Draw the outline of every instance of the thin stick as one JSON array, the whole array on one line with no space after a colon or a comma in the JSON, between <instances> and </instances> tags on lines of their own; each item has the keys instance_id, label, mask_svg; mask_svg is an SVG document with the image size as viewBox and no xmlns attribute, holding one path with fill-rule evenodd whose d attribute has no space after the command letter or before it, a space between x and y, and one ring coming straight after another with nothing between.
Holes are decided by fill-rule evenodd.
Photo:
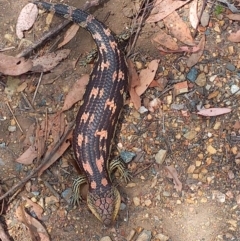
<instances>
[{"instance_id":1,"label":"thin stick","mask_svg":"<svg viewBox=\"0 0 240 241\"><path fill-rule=\"evenodd\" d=\"M43 73L42 71L38 81L38 84L34 93L33 100L32 98L32 103L33 105L36 97L36 95L37 93L42 79Z\"/></svg>"},{"instance_id":2,"label":"thin stick","mask_svg":"<svg viewBox=\"0 0 240 241\"><path fill-rule=\"evenodd\" d=\"M20 182L7 191L5 194L0 197L0 200L2 200L12 193L14 192L21 187L30 179L45 165L46 165L53 156L58 149L63 143L72 130L73 126L74 126L74 122L73 122L69 124L68 129L61 139L59 141L55 146L52 151L48 156L44 158L42 162L37 168L33 169L31 173L27 176Z\"/></svg>"},{"instance_id":3,"label":"thin stick","mask_svg":"<svg viewBox=\"0 0 240 241\"><path fill-rule=\"evenodd\" d=\"M28 105L28 107L32 109L33 111L34 109L34 108L28 99L22 91L21 94L21 95L25 101Z\"/></svg>"},{"instance_id":4,"label":"thin stick","mask_svg":"<svg viewBox=\"0 0 240 241\"><path fill-rule=\"evenodd\" d=\"M7 101L6 104L14 119L21 132L23 133L23 131L18 121L11 108L9 103Z\"/></svg>"}]
</instances>

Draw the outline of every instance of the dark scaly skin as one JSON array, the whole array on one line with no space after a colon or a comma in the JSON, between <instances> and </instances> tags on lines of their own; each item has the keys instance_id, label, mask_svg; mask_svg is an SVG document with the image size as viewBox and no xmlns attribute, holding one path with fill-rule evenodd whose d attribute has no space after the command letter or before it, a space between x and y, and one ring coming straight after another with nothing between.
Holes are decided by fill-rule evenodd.
<instances>
[{"instance_id":1,"label":"dark scaly skin","mask_svg":"<svg viewBox=\"0 0 240 241\"><path fill-rule=\"evenodd\" d=\"M102 23L97 20L91 15L79 9L60 4L51 4L38 1L34 3L43 8L58 14L77 23L90 32L96 43L98 50L98 58L90 75L90 80L83 98L84 102L80 108L76 120L76 125L73 137L73 146L75 155L79 166L86 176L89 186L87 201L88 206L95 216L107 226L114 221L119 210L121 200L119 192L112 184L109 172L109 158L111 150L111 143L114 136L116 125L123 105L128 83L128 74L127 65L123 53L119 50L117 42L109 29Z\"/></svg>"}]
</instances>

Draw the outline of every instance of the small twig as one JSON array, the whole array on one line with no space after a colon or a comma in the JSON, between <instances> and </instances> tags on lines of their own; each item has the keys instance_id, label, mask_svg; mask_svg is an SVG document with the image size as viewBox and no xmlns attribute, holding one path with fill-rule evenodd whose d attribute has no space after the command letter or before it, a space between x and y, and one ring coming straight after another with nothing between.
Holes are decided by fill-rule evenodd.
<instances>
[{"instance_id":1,"label":"small twig","mask_svg":"<svg viewBox=\"0 0 240 241\"><path fill-rule=\"evenodd\" d=\"M153 162L149 164L144 168L140 170L133 175L133 177L135 177L147 169L151 167L154 163L155 162Z\"/></svg>"},{"instance_id":2,"label":"small twig","mask_svg":"<svg viewBox=\"0 0 240 241\"><path fill-rule=\"evenodd\" d=\"M31 46L30 46L17 55L17 57L24 57L28 56L31 52L39 47L49 39L56 35L57 34L69 24L72 22L70 20L66 20L60 24L56 25L56 27L47 33L39 39Z\"/></svg>"},{"instance_id":3,"label":"small twig","mask_svg":"<svg viewBox=\"0 0 240 241\"><path fill-rule=\"evenodd\" d=\"M59 195L51 185L46 181L44 181L44 184L50 191L58 200L60 200L60 196Z\"/></svg>"},{"instance_id":4,"label":"small twig","mask_svg":"<svg viewBox=\"0 0 240 241\"><path fill-rule=\"evenodd\" d=\"M0 49L0 52L2 52L10 50L16 48L14 47L5 47L7 48Z\"/></svg>"},{"instance_id":5,"label":"small twig","mask_svg":"<svg viewBox=\"0 0 240 241\"><path fill-rule=\"evenodd\" d=\"M45 165L46 165L53 156L58 149L66 139L66 138L70 133L71 132L74 125L74 122L73 122L69 124L68 129L66 132L55 146L49 155L43 159L41 164L36 168L32 170L30 174L27 176L20 182L8 190L5 194L0 197L0 200L2 200L12 193L14 192L21 187L30 179Z\"/></svg>"},{"instance_id":6,"label":"small twig","mask_svg":"<svg viewBox=\"0 0 240 241\"><path fill-rule=\"evenodd\" d=\"M22 91L21 94L21 95L25 101L28 105L28 107L32 109L33 111L34 109L34 108L28 99Z\"/></svg>"},{"instance_id":7,"label":"small twig","mask_svg":"<svg viewBox=\"0 0 240 241\"><path fill-rule=\"evenodd\" d=\"M32 103L34 106L34 100L35 102L36 95L38 91L38 89L40 85L42 79L43 73L42 71L41 74L42 75L40 75L36 89L34 93L33 100L32 98Z\"/></svg>"},{"instance_id":8,"label":"small twig","mask_svg":"<svg viewBox=\"0 0 240 241\"><path fill-rule=\"evenodd\" d=\"M14 119L21 132L23 133L23 131L18 121L11 108L9 103L7 101L6 104Z\"/></svg>"}]
</instances>

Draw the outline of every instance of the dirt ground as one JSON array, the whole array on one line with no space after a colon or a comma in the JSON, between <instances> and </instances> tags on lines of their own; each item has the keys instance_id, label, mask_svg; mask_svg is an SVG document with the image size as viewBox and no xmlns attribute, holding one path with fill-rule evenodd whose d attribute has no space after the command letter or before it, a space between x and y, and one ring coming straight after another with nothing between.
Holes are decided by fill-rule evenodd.
<instances>
[{"instance_id":1,"label":"dirt ground","mask_svg":"<svg viewBox=\"0 0 240 241\"><path fill-rule=\"evenodd\" d=\"M107 229L90 213L85 203L71 209L65 194L71 189L73 178L78 175L73 165L73 157L71 148L39 178L32 178L23 189L11 197L6 211L0 219L8 234L16 241L32 240L25 225L16 218L16 208L21 205L25 205L24 196L42 204L44 211L41 222L48 232L52 240L67 240L96 241L108 236L113 240L143 240L198 241L240 240L240 188L239 161L234 158L240 150L240 129L239 124L240 108L239 95L233 95L230 90L232 85L239 85L240 61L239 44L227 42L228 32L239 29L239 25L225 18L224 13L216 15L211 13L211 25L206 31L206 44L203 56L195 67L199 73L205 73L206 83L203 87L189 81L190 93L172 98L173 94L170 81L163 94L156 88L150 88L141 96L143 104L157 97L162 101L161 108L153 113L149 112L141 114L131 105L126 105L121 120L121 129L118 133L117 144L125 150L138 155L129 165L133 178L127 185L119 179L119 189L122 196L121 209L115 225ZM14 161L24 150L24 139L31 124L42 122L47 109L50 113L56 113L62 105L65 96L75 81L83 74L90 72L92 65L81 66L79 61L75 68L71 67L73 62L83 57L94 48L94 43L90 35L81 28L77 34L65 48L71 49L71 55L50 73L44 75L45 80L58 78L53 83L41 85L37 94L33 110L26 110L21 92L15 91L10 98L6 90L10 82L20 86L25 81L29 88L24 94L31 100L33 96L30 86L37 86L38 74L25 74L19 77L0 76L0 181L5 191L23 179L37 163L26 166ZM151 36L159 30L159 24L145 24L138 39L133 62L138 62L144 67L153 59L161 59L156 78L163 77L169 80L185 81L190 70L186 65L186 55L181 53L163 54L154 47L150 40ZM25 48L27 42L21 42L16 38L15 29L18 14L27 1L0 0L0 23L0 49L15 46L13 50L6 51L5 54L15 55ZM110 0L99 6L91 9L91 13L106 24L117 34L129 27L132 20L123 14L132 7L132 1ZM197 107L200 103L207 107L229 107L233 111L224 115L209 118L196 115ZM25 37L29 42L40 38L46 26L46 14L40 14L33 29L26 33ZM176 191L172 179L166 176L165 165L173 165L183 186L181 191ZM23 130L9 131L9 127L16 125L6 103L10 103L16 118ZM156 164L155 157L160 149L167 150L167 157L162 164ZM66 122L74 121L79 105L66 112ZM64 3L81 8L85 2L84 0L71 0ZM38 50L43 52L57 40L53 39ZM185 16L189 7L184 7L179 10L180 16ZM184 110L179 110L172 108L172 104L184 105ZM52 26L63 20L55 17ZM146 239L140 237L143 231L149 235ZM136 233L133 239L128 238L132 231ZM220 27L220 32L215 28L216 24ZM37 50L32 56L37 55ZM216 75L217 79L211 79Z\"/></svg>"}]
</instances>

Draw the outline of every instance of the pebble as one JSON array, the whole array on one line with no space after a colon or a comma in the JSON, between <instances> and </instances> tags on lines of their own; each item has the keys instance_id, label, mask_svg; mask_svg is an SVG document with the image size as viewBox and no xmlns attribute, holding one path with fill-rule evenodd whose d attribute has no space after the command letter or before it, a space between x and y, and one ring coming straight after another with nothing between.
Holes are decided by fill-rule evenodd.
<instances>
[{"instance_id":1,"label":"pebble","mask_svg":"<svg viewBox=\"0 0 240 241\"><path fill-rule=\"evenodd\" d=\"M137 155L135 153L127 151L122 151L121 153L120 151L120 156L124 162L125 163L127 164L128 163L132 161L132 159Z\"/></svg>"},{"instance_id":2,"label":"pebble","mask_svg":"<svg viewBox=\"0 0 240 241\"><path fill-rule=\"evenodd\" d=\"M143 230L137 238L136 241L150 241L152 236L151 233L151 231L145 230Z\"/></svg>"},{"instance_id":3,"label":"pebble","mask_svg":"<svg viewBox=\"0 0 240 241\"><path fill-rule=\"evenodd\" d=\"M69 203L71 202L72 190L71 188L68 188L62 192L61 196Z\"/></svg>"},{"instance_id":4,"label":"pebble","mask_svg":"<svg viewBox=\"0 0 240 241\"><path fill-rule=\"evenodd\" d=\"M8 126L8 131L11 132L15 132L16 130L16 126L15 125L13 126L9 125L11 126Z\"/></svg>"},{"instance_id":5,"label":"pebble","mask_svg":"<svg viewBox=\"0 0 240 241\"><path fill-rule=\"evenodd\" d=\"M194 171L196 167L194 166L196 165L190 165L188 168L187 172L188 174L192 174Z\"/></svg>"},{"instance_id":6,"label":"pebble","mask_svg":"<svg viewBox=\"0 0 240 241\"><path fill-rule=\"evenodd\" d=\"M198 71L194 66L193 68L191 68L187 75L187 79L192 82L196 82L195 81L197 77Z\"/></svg>"},{"instance_id":7,"label":"pebble","mask_svg":"<svg viewBox=\"0 0 240 241\"><path fill-rule=\"evenodd\" d=\"M166 197L170 197L171 196L170 192L166 191L163 191L163 196Z\"/></svg>"},{"instance_id":8,"label":"pebble","mask_svg":"<svg viewBox=\"0 0 240 241\"><path fill-rule=\"evenodd\" d=\"M133 238L136 232L134 229L132 229L126 238L127 241L131 241Z\"/></svg>"},{"instance_id":9,"label":"pebble","mask_svg":"<svg viewBox=\"0 0 240 241\"><path fill-rule=\"evenodd\" d=\"M202 87L206 85L206 77L205 73L201 72L203 73L200 73L197 77L196 81L195 82L198 86Z\"/></svg>"},{"instance_id":10,"label":"pebble","mask_svg":"<svg viewBox=\"0 0 240 241\"><path fill-rule=\"evenodd\" d=\"M201 20L200 21L202 26L204 27L208 26L209 22L210 16L208 12L204 11L201 17Z\"/></svg>"},{"instance_id":11,"label":"pebble","mask_svg":"<svg viewBox=\"0 0 240 241\"><path fill-rule=\"evenodd\" d=\"M190 131L185 134L184 133L184 137L188 140L191 140L195 138L197 134L197 132L195 131Z\"/></svg>"},{"instance_id":12,"label":"pebble","mask_svg":"<svg viewBox=\"0 0 240 241\"><path fill-rule=\"evenodd\" d=\"M155 155L155 159L158 164L162 164L163 163L165 159L167 154L167 150L164 150L163 149L159 150L159 152Z\"/></svg>"},{"instance_id":13,"label":"pebble","mask_svg":"<svg viewBox=\"0 0 240 241\"><path fill-rule=\"evenodd\" d=\"M236 69L234 65L230 63L227 63L226 65L226 69L232 72L236 70L234 69Z\"/></svg>"},{"instance_id":14,"label":"pebble","mask_svg":"<svg viewBox=\"0 0 240 241\"><path fill-rule=\"evenodd\" d=\"M215 200L215 198L218 202L223 203L225 202L225 198L226 198L225 194L224 194L217 190L213 190L212 193L212 199Z\"/></svg>"},{"instance_id":15,"label":"pebble","mask_svg":"<svg viewBox=\"0 0 240 241\"><path fill-rule=\"evenodd\" d=\"M211 154L216 154L217 151L216 150L212 145L208 145L207 148L208 153Z\"/></svg>"},{"instance_id":16,"label":"pebble","mask_svg":"<svg viewBox=\"0 0 240 241\"><path fill-rule=\"evenodd\" d=\"M108 236L104 236L106 237L103 237L99 240L102 241L112 241L110 237Z\"/></svg>"},{"instance_id":17,"label":"pebble","mask_svg":"<svg viewBox=\"0 0 240 241\"><path fill-rule=\"evenodd\" d=\"M213 128L214 130L218 130L221 126L221 122L219 121L217 122L216 122Z\"/></svg>"},{"instance_id":18,"label":"pebble","mask_svg":"<svg viewBox=\"0 0 240 241\"><path fill-rule=\"evenodd\" d=\"M148 199L144 201L145 206L149 207L152 203L150 199Z\"/></svg>"},{"instance_id":19,"label":"pebble","mask_svg":"<svg viewBox=\"0 0 240 241\"><path fill-rule=\"evenodd\" d=\"M136 197L133 197L133 202L135 206L139 206L140 204L140 198Z\"/></svg>"},{"instance_id":20,"label":"pebble","mask_svg":"<svg viewBox=\"0 0 240 241\"><path fill-rule=\"evenodd\" d=\"M157 234L155 237L155 239L157 239L161 241L168 241L169 239L169 237L164 235L165 234Z\"/></svg>"},{"instance_id":21,"label":"pebble","mask_svg":"<svg viewBox=\"0 0 240 241\"><path fill-rule=\"evenodd\" d=\"M240 88L236 85L232 85L230 90L231 90L232 95L233 94L236 93L236 95L240 95L240 90L239 92Z\"/></svg>"}]
</instances>

